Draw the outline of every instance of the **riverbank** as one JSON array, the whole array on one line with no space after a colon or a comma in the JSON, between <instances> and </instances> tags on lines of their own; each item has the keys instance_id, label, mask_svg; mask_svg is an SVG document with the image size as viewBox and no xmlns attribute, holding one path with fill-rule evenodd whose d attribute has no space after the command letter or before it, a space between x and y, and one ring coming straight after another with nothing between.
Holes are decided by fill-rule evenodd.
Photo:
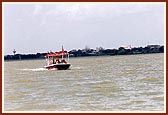
<instances>
[{"instance_id":1,"label":"riverbank","mask_svg":"<svg viewBox=\"0 0 168 115\"><path fill-rule=\"evenodd\" d=\"M156 45L149 45L145 47L139 47L129 48L121 47L117 49L108 49L98 48L95 50L96 49L92 49L86 48L88 49L83 49L81 50L82 49L75 50L77 49L69 51L70 57L77 57L94 56L103 56L108 55L112 56L119 55L130 55L143 54L160 53L164 53L164 46ZM20 54L10 55L6 55L4 56L4 60L9 60L7 61L14 60L19 60L36 59L42 59L46 58L44 56L48 53L38 53L36 54Z\"/></svg>"}]
</instances>

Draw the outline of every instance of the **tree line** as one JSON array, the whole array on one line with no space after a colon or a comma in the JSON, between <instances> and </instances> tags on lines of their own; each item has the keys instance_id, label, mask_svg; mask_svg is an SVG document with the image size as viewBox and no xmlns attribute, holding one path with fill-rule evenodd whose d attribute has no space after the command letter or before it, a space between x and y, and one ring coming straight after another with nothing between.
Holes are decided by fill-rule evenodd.
<instances>
[{"instance_id":1,"label":"tree line","mask_svg":"<svg viewBox=\"0 0 168 115\"><path fill-rule=\"evenodd\" d=\"M87 48L80 50L82 49L75 50L77 49L71 50L69 51L70 57L75 57L92 56L97 56L108 55L112 56L117 55L130 55L141 54L158 53L164 53L164 46L156 45L149 45L145 47L138 47L130 48L120 47L117 49L105 49L101 47L95 49L91 49L87 47ZM4 56L4 60L14 60L31 59L42 59L46 58L44 57L47 53L28 54L15 54L14 52L14 55L6 55Z\"/></svg>"}]
</instances>

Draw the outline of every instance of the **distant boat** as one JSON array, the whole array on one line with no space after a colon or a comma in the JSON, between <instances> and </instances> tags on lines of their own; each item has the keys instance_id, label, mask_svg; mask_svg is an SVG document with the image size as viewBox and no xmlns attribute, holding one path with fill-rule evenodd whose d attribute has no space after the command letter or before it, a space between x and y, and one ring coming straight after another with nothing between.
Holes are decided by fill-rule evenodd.
<instances>
[{"instance_id":1,"label":"distant boat","mask_svg":"<svg viewBox=\"0 0 168 115\"><path fill-rule=\"evenodd\" d=\"M65 52L62 46L62 51L49 53L45 55L46 61L47 61L47 65L43 67L45 68L51 70L49 69L53 69L64 70L69 69L69 68L71 64L69 62L69 54L66 50ZM64 59L68 59L68 63L66 60Z\"/></svg>"}]
</instances>

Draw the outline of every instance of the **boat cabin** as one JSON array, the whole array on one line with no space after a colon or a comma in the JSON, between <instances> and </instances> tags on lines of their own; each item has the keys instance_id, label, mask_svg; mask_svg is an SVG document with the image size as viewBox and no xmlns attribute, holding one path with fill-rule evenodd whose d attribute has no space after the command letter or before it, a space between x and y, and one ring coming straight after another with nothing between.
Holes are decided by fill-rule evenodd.
<instances>
[{"instance_id":1,"label":"boat cabin","mask_svg":"<svg viewBox=\"0 0 168 115\"><path fill-rule=\"evenodd\" d=\"M69 60L69 53L66 51L59 51L61 52L57 52L46 54L45 57L47 62L47 66L45 66L45 68L50 69L54 68L61 69L68 69L70 65ZM68 61L64 60L67 59L68 59Z\"/></svg>"}]
</instances>

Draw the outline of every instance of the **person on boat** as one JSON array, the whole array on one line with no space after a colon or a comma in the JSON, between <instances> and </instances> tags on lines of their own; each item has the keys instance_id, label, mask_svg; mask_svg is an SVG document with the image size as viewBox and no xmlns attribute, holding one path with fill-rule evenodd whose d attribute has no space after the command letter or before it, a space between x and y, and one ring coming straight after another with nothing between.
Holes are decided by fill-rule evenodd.
<instances>
[{"instance_id":1,"label":"person on boat","mask_svg":"<svg viewBox=\"0 0 168 115\"><path fill-rule=\"evenodd\" d=\"M49 65L52 65L53 63L53 57L50 57L49 61Z\"/></svg>"},{"instance_id":2,"label":"person on boat","mask_svg":"<svg viewBox=\"0 0 168 115\"><path fill-rule=\"evenodd\" d=\"M61 60L61 63L68 63L64 60L65 59Z\"/></svg>"},{"instance_id":3,"label":"person on boat","mask_svg":"<svg viewBox=\"0 0 168 115\"><path fill-rule=\"evenodd\" d=\"M56 59L56 63L61 63L59 59Z\"/></svg>"}]
</instances>

